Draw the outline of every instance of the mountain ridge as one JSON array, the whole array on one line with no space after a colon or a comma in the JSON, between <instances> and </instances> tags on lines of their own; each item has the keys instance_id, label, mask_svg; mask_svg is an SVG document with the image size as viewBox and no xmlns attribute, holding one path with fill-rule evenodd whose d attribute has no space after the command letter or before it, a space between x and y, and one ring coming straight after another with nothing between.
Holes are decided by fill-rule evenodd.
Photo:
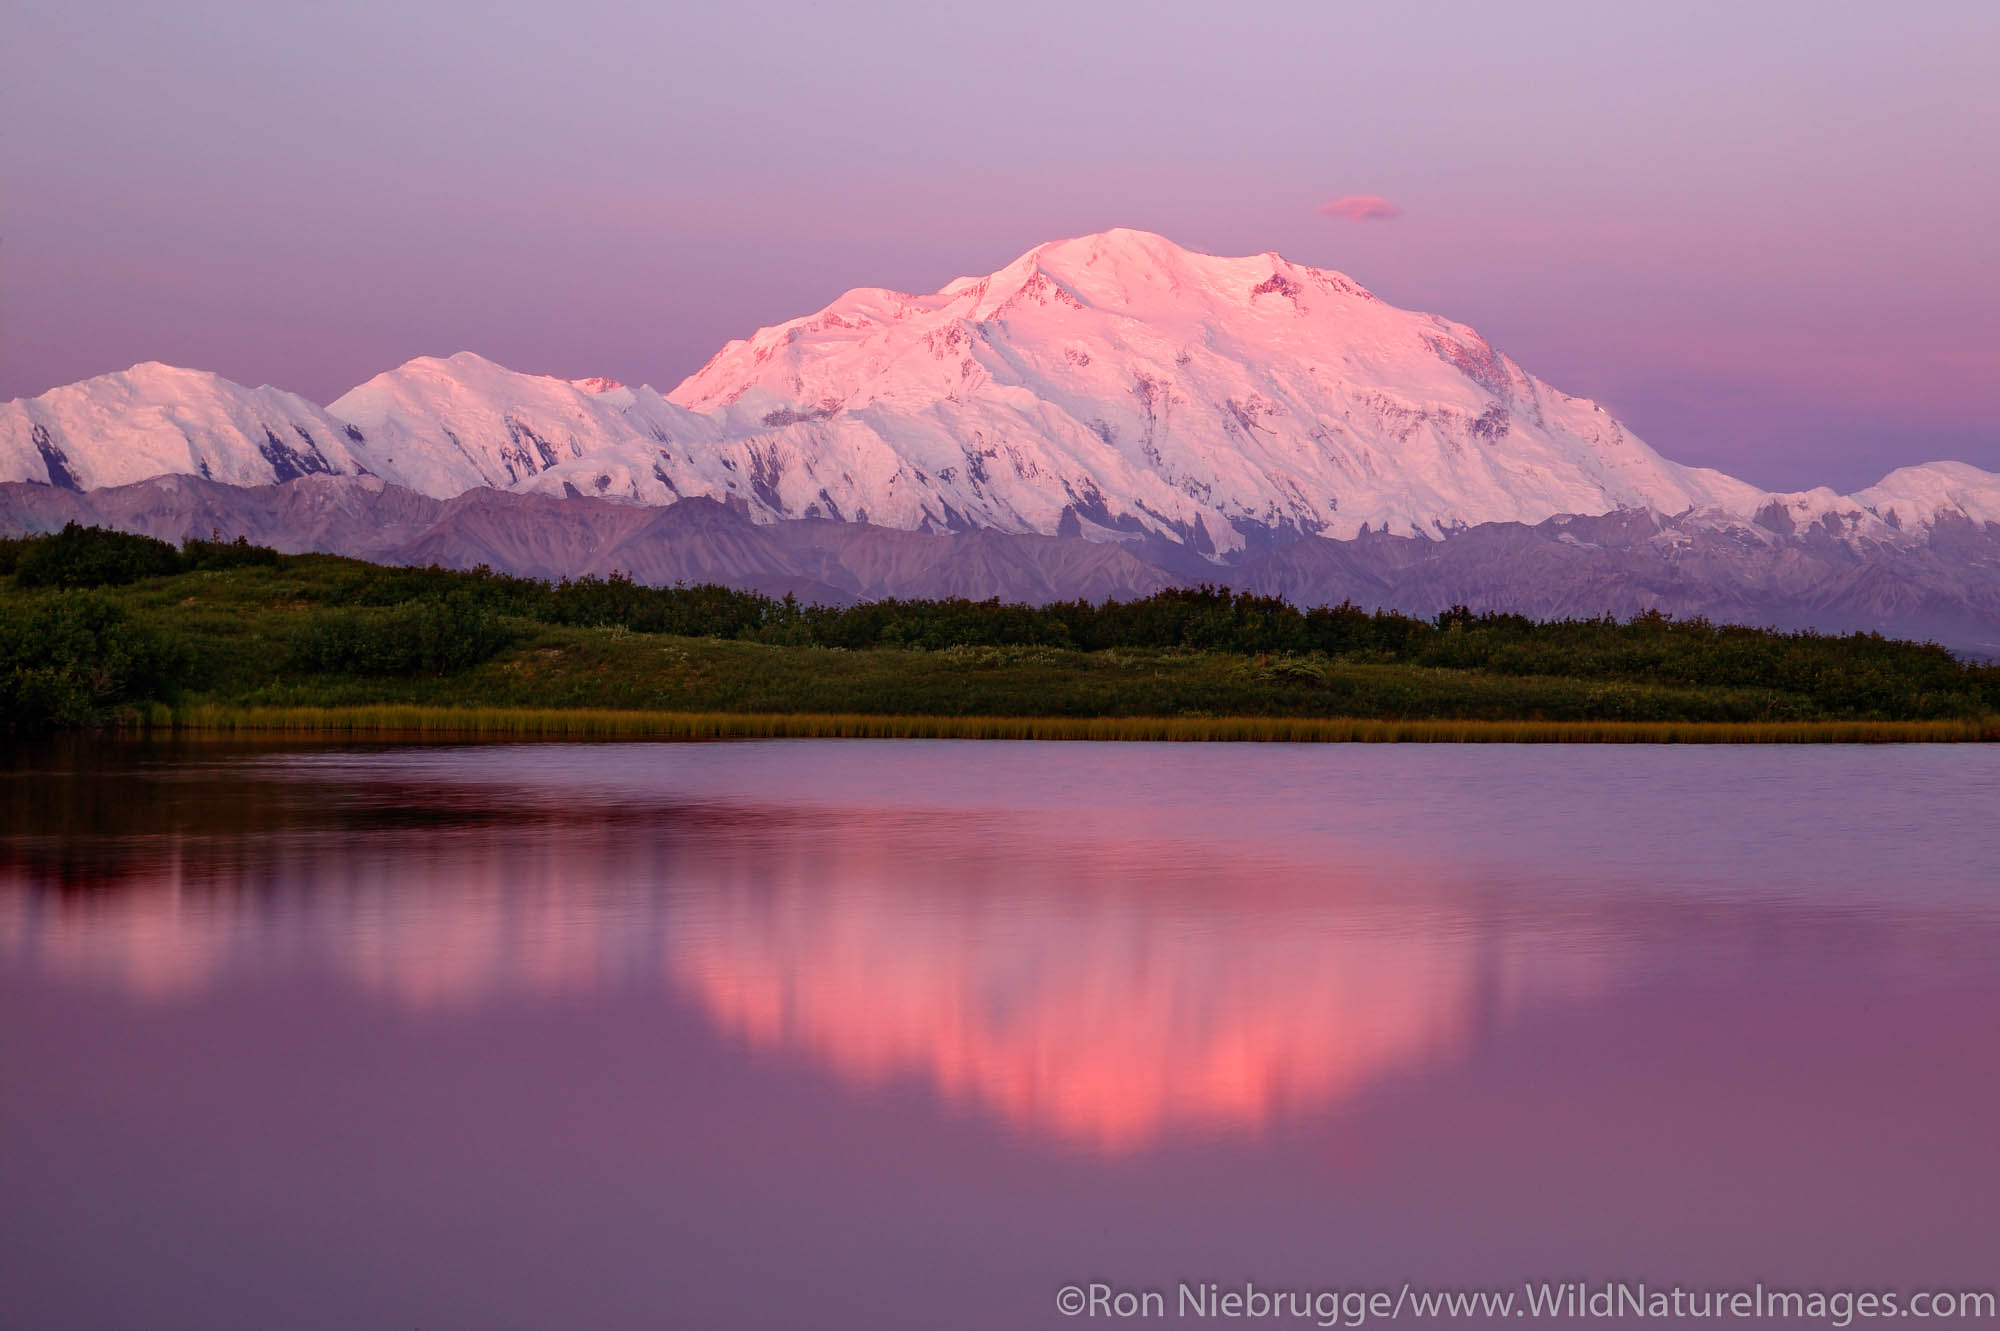
<instances>
[{"instance_id":1,"label":"mountain ridge","mask_svg":"<svg viewBox=\"0 0 2000 1331\"><path fill-rule=\"evenodd\" d=\"M820 518L753 523L747 504L695 498L659 508L485 488L438 500L370 477L306 476L278 485L248 488L174 474L88 492L22 482L0 483L0 534L55 531L69 521L135 531L169 540L237 536L287 551L343 554L388 563L474 568L552 579L620 573L650 584L714 582L829 604L889 598L963 597L1015 601L1133 599L1170 586L1202 582L1282 597L1304 607L1342 602L1429 616L1456 605L1554 618L1660 612L1782 628L1877 632L1938 641L1967 654L2000 658L2000 527L1949 519L1891 545L1858 545L1818 524L1783 533L1753 519L1710 513L1671 515L1636 510L1517 523L1482 524L1435 539L1379 533L1344 541L1306 536L1267 548L1237 564L1217 568L1164 541L1144 549L1068 536L997 532L925 533Z\"/></svg>"},{"instance_id":2,"label":"mountain ridge","mask_svg":"<svg viewBox=\"0 0 2000 1331\"><path fill-rule=\"evenodd\" d=\"M1239 562L1295 536L1351 537L1385 530L1434 538L1492 521L1536 523L1563 513L1713 511L1798 528L1819 523L1859 543L1897 543L1943 515L2000 523L2000 477L1957 462L1903 467L1865 491L1776 493L1661 457L1596 404L1548 387L1461 323L1388 305L1347 276L1266 253L1233 259L1187 250L1151 233L1116 230L1038 245L998 270L919 295L856 287L815 312L733 341L668 393L613 381L520 374L470 353L412 359L320 407L290 393L150 363L0 405L0 477L85 490L179 472L234 484L271 484L307 475L372 476L439 498L484 488L665 506L690 497L740 501L756 522L819 518L928 532L977 529L1087 537L1148 549L1165 542L1209 565Z\"/></svg>"},{"instance_id":3,"label":"mountain ridge","mask_svg":"<svg viewBox=\"0 0 2000 1331\"><path fill-rule=\"evenodd\" d=\"M1142 596L1168 585L1210 582L1313 604L1342 601L1427 615L1456 604L1550 616L1668 612L1784 627L1882 630L2000 654L2000 476L1957 461L1900 467L1866 490L1774 492L1660 456L1603 408L1540 381L1462 323L1389 305L1343 274L1264 255L1202 255L1145 232L1114 231L1038 245L1001 268L921 295L856 287L816 311L733 340L673 389L518 373L469 352L407 360L320 407L294 394L149 362L0 408L0 530L39 531L73 518L176 539L220 533L286 548L553 577L627 575L652 583L716 581L815 601L951 596L1029 601Z\"/></svg>"}]
</instances>

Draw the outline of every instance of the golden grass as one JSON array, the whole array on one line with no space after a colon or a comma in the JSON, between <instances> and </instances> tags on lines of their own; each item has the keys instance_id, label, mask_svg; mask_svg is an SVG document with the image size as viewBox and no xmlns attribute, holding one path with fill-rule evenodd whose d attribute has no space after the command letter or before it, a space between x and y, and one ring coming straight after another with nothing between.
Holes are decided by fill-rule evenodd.
<instances>
[{"instance_id":1,"label":"golden grass","mask_svg":"<svg viewBox=\"0 0 2000 1331\"><path fill-rule=\"evenodd\" d=\"M1102 718L703 713L562 709L470 708L404 705L333 707L250 707L199 705L180 709L161 707L128 717L126 729L194 736L293 735L436 739L712 740L766 738L954 739L1140 741L1571 743L1888 743L2000 741L2000 717L1960 720L1767 722L1395 720L1238 717L1208 718Z\"/></svg>"}]
</instances>

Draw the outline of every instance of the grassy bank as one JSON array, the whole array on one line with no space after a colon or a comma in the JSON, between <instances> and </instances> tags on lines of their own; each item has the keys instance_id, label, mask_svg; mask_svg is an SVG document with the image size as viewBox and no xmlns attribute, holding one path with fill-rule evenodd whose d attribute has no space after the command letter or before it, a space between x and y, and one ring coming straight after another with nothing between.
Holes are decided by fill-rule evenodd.
<instances>
[{"instance_id":1,"label":"grassy bank","mask_svg":"<svg viewBox=\"0 0 2000 1331\"><path fill-rule=\"evenodd\" d=\"M1774 742L1993 738L2000 709L2000 669L1958 660L1940 648L1864 635L1785 633L1652 616L1549 622L1455 611L1427 620L1347 606L1301 611L1278 600L1206 590L1169 592L1137 602L1030 607L960 601L888 602L849 608L806 607L721 588L643 588L618 580L555 584L195 541L184 548L81 530L0 545L0 728L16 732L97 726L227 732L710 738L791 735L1071 738Z\"/></svg>"},{"instance_id":2,"label":"grassy bank","mask_svg":"<svg viewBox=\"0 0 2000 1331\"><path fill-rule=\"evenodd\" d=\"M594 709L389 706L317 707L230 707L209 704L179 709L159 707L127 717L121 729L142 733L227 737L287 735L399 739L699 740L801 738L1224 742L1583 743L1865 743L1974 742L2000 739L2000 719L1923 721L1689 722L1508 720L1375 720L1344 718L1214 717L1030 717L626 711Z\"/></svg>"}]
</instances>

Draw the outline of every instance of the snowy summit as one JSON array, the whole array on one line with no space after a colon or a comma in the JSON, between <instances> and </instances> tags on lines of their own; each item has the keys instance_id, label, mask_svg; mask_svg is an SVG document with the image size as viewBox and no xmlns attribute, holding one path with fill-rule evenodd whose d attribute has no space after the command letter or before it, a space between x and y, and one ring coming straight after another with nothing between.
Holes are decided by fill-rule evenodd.
<instances>
[{"instance_id":1,"label":"snowy summit","mask_svg":"<svg viewBox=\"0 0 2000 1331\"><path fill-rule=\"evenodd\" d=\"M2000 477L1956 463L1903 469L1870 492L1772 496L1730 476L1665 460L1600 407L1539 381L1463 324L1387 305L1348 277L1265 254L1229 259L1188 250L1152 233L1122 229L1038 246L990 275L961 278L926 296L857 288L814 314L735 340L673 391L517 373L470 354L413 360L320 407L272 388L246 389L212 375L148 364L0 406L0 477L85 490L183 471L242 486L312 474L371 475L440 498L483 486L664 504L695 495L741 502L758 521L817 516L909 529L1071 533L1117 540L1151 534L1221 558L1268 534L1441 536L1477 524L1646 508L1670 515L1698 510L1891 534L1925 526L1940 512L2000 521Z\"/></svg>"}]
</instances>

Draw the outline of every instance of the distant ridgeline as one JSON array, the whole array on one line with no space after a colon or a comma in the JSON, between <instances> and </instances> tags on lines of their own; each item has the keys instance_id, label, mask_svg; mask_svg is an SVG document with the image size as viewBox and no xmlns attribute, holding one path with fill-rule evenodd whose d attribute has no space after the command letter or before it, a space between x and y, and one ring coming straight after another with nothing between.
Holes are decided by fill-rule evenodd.
<instances>
[{"instance_id":1,"label":"distant ridgeline","mask_svg":"<svg viewBox=\"0 0 2000 1331\"><path fill-rule=\"evenodd\" d=\"M185 700L269 703L417 701L789 711L818 709L972 715L1001 706L1060 715L1367 715L1703 719L1944 718L2000 714L2000 668L1961 660L1942 647L1863 635L1781 632L1649 614L1546 622L1456 608L1427 619L1346 604L1302 610L1280 597L1206 588L1164 590L1140 599L1027 605L962 599L894 600L828 607L713 585L646 588L620 576L548 582L487 572L381 566L330 555L287 555L240 540L168 542L73 524L51 535L0 541L0 704L12 729L93 724L134 705ZM729 643L727 669L651 645L667 637Z\"/></svg>"},{"instance_id":2,"label":"distant ridgeline","mask_svg":"<svg viewBox=\"0 0 2000 1331\"><path fill-rule=\"evenodd\" d=\"M409 360L326 403L152 361L0 404L0 532L52 532L71 520L177 541L218 531L276 548L557 580L625 572L640 584L715 583L817 603L962 597L1024 602L1131 600L1204 581L1309 607L1351 601L1428 619L1459 605L1545 619L1648 611L1791 629L1870 630L2000 656L2000 475L1953 459L1906 466L1849 495L1823 487L1783 493L1661 455L1602 405L1549 385L1465 324L1388 304L1348 276L1267 253L1211 256L1142 231L1119 229L1038 245L997 270L920 294L856 287L822 309L733 340L672 390L518 372L468 352Z\"/></svg>"}]
</instances>

